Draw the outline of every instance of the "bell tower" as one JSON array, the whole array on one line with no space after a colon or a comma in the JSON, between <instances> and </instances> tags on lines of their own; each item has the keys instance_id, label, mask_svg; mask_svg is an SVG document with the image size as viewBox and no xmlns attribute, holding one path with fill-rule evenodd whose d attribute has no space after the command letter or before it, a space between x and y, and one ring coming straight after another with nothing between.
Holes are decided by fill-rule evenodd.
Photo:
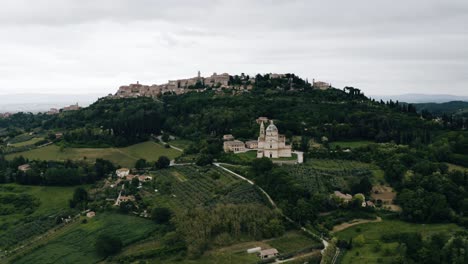
<instances>
[{"instance_id":1,"label":"bell tower","mask_svg":"<svg viewBox=\"0 0 468 264\"><path fill-rule=\"evenodd\" d=\"M260 130L259 137L263 139L265 138L265 129L263 121L262 121L260 126Z\"/></svg>"}]
</instances>

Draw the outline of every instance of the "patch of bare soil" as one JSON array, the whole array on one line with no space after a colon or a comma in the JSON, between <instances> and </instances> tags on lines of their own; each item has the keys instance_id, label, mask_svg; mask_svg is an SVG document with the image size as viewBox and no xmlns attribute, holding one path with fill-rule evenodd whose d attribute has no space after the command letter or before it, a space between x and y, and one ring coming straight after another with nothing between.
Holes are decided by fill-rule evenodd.
<instances>
[{"instance_id":1,"label":"patch of bare soil","mask_svg":"<svg viewBox=\"0 0 468 264\"><path fill-rule=\"evenodd\" d=\"M349 222L343 223L339 225L334 226L332 230L333 233L338 232L348 228L352 226L366 223L377 222L381 222L382 220L382 218L380 217L376 217L378 218L374 220L362 219L355 219Z\"/></svg>"}]
</instances>

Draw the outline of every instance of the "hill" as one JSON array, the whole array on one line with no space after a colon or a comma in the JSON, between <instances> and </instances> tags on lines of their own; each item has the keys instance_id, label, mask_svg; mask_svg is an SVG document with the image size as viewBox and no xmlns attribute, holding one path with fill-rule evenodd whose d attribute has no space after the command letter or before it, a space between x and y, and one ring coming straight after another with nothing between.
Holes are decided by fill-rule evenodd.
<instances>
[{"instance_id":1,"label":"hill","mask_svg":"<svg viewBox=\"0 0 468 264\"><path fill-rule=\"evenodd\" d=\"M436 116L449 115L463 116L467 117L468 115L468 102L466 101L449 101L451 102L439 103L424 103L414 104L418 112L426 111Z\"/></svg>"},{"instance_id":2,"label":"hill","mask_svg":"<svg viewBox=\"0 0 468 264\"><path fill-rule=\"evenodd\" d=\"M453 95L445 94L414 94L408 93L410 94L392 95L370 95L371 98L376 98L374 99L379 100L390 101L390 100L409 103L443 103L453 101L468 101L468 96Z\"/></svg>"}]
</instances>

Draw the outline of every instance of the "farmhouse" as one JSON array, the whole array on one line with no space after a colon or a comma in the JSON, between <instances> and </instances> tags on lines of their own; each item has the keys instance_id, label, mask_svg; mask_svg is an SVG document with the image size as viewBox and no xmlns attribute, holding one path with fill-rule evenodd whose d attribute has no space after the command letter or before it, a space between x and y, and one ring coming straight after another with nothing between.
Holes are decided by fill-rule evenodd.
<instances>
[{"instance_id":1,"label":"farmhouse","mask_svg":"<svg viewBox=\"0 0 468 264\"><path fill-rule=\"evenodd\" d=\"M341 199L346 203L350 202L352 199L353 198L352 195L348 194L343 194L342 192L338 191L334 191L333 195Z\"/></svg>"},{"instance_id":2,"label":"farmhouse","mask_svg":"<svg viewBox=\"0 0 468 264\"><path fill-rule=\"evenodd\" d=\"M278 256L278 250L274 248L269 248L271 249L265 249L260 251L258 255L261 259L267 259L272 258Z\"/></svg>"},{"instance_id":3,"label":"farmhouse","mask_svg":"<svg viewBox=\"0 0 468 264\"><path fill-rule=\"evenodd\" d=\"M232 152L237 153L244 152L246 151L245 147L245 143L241 141L237 140L232 140L234 141L225 141L223 145L223 148L225 152Z\"/></svg>"},{"instance_id":4,"label":"farmhouse","mask_svg":"<svg viewBox=\"0 0 468 264\"><path fill-rule=\"evenodd\" d=\"M286 139L284 135L279 134L278 128L274 125L273 120L270 120L270 124L265 131L263 120L260 126L260 131L258 139L258 146L257 157L259 158L266 157L270 158L291 157L292 155L292 150L291 145L286 145Z\"/></svg>"},{"instance_id":5,"label":"farmhouse","mask_svg":"<svg viewBox=\"0 0 468 264\"><path fill-rule=\"evenodd\" d=\"M246 148L249 149L257 149L258 147L258 141L254 140L249 140L251 141L247 141L245 144Z\"/></svg>"},{"instance_id":6,"label":"farmhouse","mask_svg":"<svg viewBox=\"0 0 468 264\"><path fill-rule=\"evenodd\" d=\"M116 172L117 176L120 178L124 178L129 175L130 171L128 168L119 168L121 169L117 169Z\"/></svg>"}]
</instances>

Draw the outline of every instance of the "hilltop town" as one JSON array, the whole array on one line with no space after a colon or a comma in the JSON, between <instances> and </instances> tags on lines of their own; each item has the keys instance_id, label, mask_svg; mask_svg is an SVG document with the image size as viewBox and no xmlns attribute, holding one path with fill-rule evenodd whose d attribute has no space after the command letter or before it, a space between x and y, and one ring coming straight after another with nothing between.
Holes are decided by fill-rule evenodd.
<instances>
[{"instance_id":1,"label":"hilltop town","mask_svg":"<svg viewBox=\"0 0 468 264\"><path fill-rule=\"evenodd\" d=\"M254 76L250 76L243 73L240 75L231 75L227 73L218 74L214 73L208 77L202 77L199 70L196 77L186 79L170 80L164 84L143 85L138 82L134 84L120 86L117 92L113 95L109 95L110 98L124 98L147 97L157 97L164 94L174 94L178 95L193 91L201 92L210 89L219 92L226 90L231 90L239 92L247 92L253 89L259 77L271 79L286 79L290 84L290 88L294 90L293 83L293 74L283 74L271 73L263 76L259 75ZM307 80L306 82L309 86L316 89L325 90L331 88L331 84L325 82L313 80L312 84L309 84Z\"/></svg>"}]
</instances>

